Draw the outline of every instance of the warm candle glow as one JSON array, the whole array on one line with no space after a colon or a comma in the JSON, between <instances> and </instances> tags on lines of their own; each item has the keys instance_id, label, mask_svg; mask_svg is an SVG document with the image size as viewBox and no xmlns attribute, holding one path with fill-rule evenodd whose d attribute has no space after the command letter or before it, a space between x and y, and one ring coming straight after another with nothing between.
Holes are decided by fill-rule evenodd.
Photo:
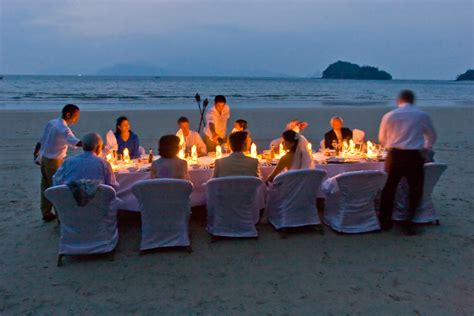
<instances>
[{"instance_id":1,"label":"warm candle glow","mask_svg":"<svg viewBox=\"0 0 474 316\"><path fill-rule=\"evenodd\" d=\"M178 158L183 159L185 159L185 153L183 149L180 149L178 154Z\"/></svg>"},{"instance_id":2,"label":"warm candle glow","mask_svg":"<svg viewBox=\"0 0 474 316\"><path fill-rule=\"evenodd\" d=\"M283 144L281 143L280 142L279 151L280 158L286 154L286 152L283 147Z\"/></svg>"},{"instance_id":3,"label":"warm candle glow","mask_svg":"<svg viewBox=\"0 0 474 316\"><path fill-rule=\"evenodd\" d=\"M216 159L222 158L222 149L220 145L217 145L216 148Z\"/></svg>"},{"instance_id":4,"label":"warm candle glow","mask_svg":"<svg viewBox=\"0 0 474 316\"><path fill-rule=\"evenodd\" d=\"M376 153L374 144L372 142L368 141L367 142L367 158L375 158L377 157L377 153Z\"/></svg>"},{"instance_id":5,"label":"warm candle glow","mask_svg":"<svg viewBox=\"0 0 474 316\"><path fill-rule=\"evenodd\" d=\"M307 147L307 149L311 155L312 153L312 143L308 142Z\"/></svg>"},{"instance_id":6,"label":"warm candle glow","mask_svg":"<svg viewBox=\"0 0 474 316\"><path fill-rule=\"evenodd\" d=\"M255 143L252 143L251 146L251 157L253 158L257 158L257 148Z\"/></svg>"},{"instance_id":7,"label":"warm candle glow","mask_svg":"<svg viewBox=\"0 0 474 316\"><path fill-rule=\"evenodd\" d=\"M123 151L123 159L126 163L130 162L130 157L128 148L125 148Z\"/></svg>"},{"instance_id":8,"label":"warm candle glow","mask_svg":"<svg viewBox=\"0 0 474 316\"><path fill-rule=\"evenodd\" d=\"M197 149L196 145L193 145L191 148L191 157L193 161L197 161L198 159Z\"/></svg>"},{"instance_id":9,"label":"warm candle glow","mask_svg":"<svg viewBox=\"0 0 474 316\"><path fill-rule=\"evenodd\" d=\"M112 159L113 155L110 153L109 152L106 156L106 159L109 163Z\"/></svg>"}]
</instances>

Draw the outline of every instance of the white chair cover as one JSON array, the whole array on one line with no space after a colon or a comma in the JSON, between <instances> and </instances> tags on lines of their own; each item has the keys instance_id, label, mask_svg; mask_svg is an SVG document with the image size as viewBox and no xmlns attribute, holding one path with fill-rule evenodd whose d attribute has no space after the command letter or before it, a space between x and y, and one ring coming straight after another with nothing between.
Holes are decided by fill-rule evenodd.
<instances>
[{"instance_id":1,"label":"white chair cover","mask_svg":"<svg viewBox=\"0 0 474 316\"><path fill-rule=\"evenodd\" d=\"M215 236L238 237L254 237L258 236L255 226L259 219L258 189L263 183L261 179L255 177L243 176L232 176L212 179L207 182L207 208L208 212L207 221L207 230L210 234Z\"/></svg>"},{"instance_id":2,"label":"white chair cover","mask_svg":"<svg viewBox=\"0 0 474 316\"><path fill-rule=\"evenodd\" d=\"M141 156L145 156L147 154L145 148L141 146L139 146L139 155Z\"/></svg>"},{"instance_id":3,"label":"white chair cover","mask_svg":"<svg viewBox=\"0 0 474 316\"><path fill-rule=\"evenodd\" d=\"M358 129L354 129L352 132L353 136L353 142L356 144L360 144L364 143L365 133L364 131Z\"/></svg>"},{"instance_id":4,"label":"white chair cover","mask_svg":"<svg viewBox=\"0 0 474 316\"><path fill-rule=\"evenodd\" d=\"M60 222L60 230L59 255L76 255L102 253L110 252L116 247L118 240L117 220L116 216L117 212L114 202L116 198L115 190L111 187L106 185L100 185L93 199L85 207L79 207L76 202L70 189L65 185L61 185L50 188L45 191L45 196L50 200L58 214Z\"/></svg>"},{"instance_id":5,"label":"white chair cover","mask_svg":"<svg viewBox=\"0 0 474 316\"><path fill-rule=\"evenodd\" d=\"M276 177L273 183L268 189L267 202L266 209L270 223L277 229L289 227L296 227L310 225L317 225L321 223L316 208L316 200L318 191L322 181L326 174L324 170L291 170L281 174Z\"/></svg>"},{"instance_id":6,"label":"white chair cover","mask_svg":"<svg viewBox=\"0 0 474 316\"><path fill-rule=\"evenodd\" d=\"M137 183L132 187L132 191L139 201L141 213L142 229L142 236L140 249L144 250L162 247L190 246L188 226L191 210L189 197L193 189L193 185L190 181L178 179L151 179L141 181Z\"/></svg>"},{"instance_id":7,"label":"white chair cover","mask_svg":"<svg viewBox=\"0 0 474 316\"><path fill-rule=\"evenodd\" d=\"M447 170L447 165L442 163L428 163L424 165L425 180L424 178L423 197L412 221L418 223L427 223L435 221L439 218L438 217L432 201L432 193L434 188L442 174ZM406 179L402 179L397 190L392 218L393 220L400 221L406 220L408 217L408 185Z\"/></svg>"},{"instance_id":8,"label":"white chair cover","mask_svg":"<svg viewBox=\"0 0 474 316\"><path fill-rule=\"evenodd\" d=\"M109 130L106 134L106 144L105 149L107 153L112 151L114 150L118 150L118 145L116 137L113 131L111 130Z\"/></svg>"},{"instance_id":9,"label":"white chair cover","mask_svg":"<svg viewBox=\"0 0 474 316\"><path fill-rule=\"evenodd\" d=\"M324 215L324 222L334 230L339 232L350 233L358 233L379 230L380 226L375 210L374 201L377 194L384 186L388 175L382 171L368 171L356 171L343 173L325 181L322 186L326 196Z\"/></svg>"}]
</instances>

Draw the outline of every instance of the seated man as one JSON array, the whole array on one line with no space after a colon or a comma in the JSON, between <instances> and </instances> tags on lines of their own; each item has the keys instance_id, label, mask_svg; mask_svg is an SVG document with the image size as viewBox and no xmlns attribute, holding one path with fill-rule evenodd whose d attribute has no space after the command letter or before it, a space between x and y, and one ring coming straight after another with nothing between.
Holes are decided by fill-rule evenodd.
<instances>
[{"instance_id":1,"label":"seated man","mask_svg":"<svg viewBox=\"0 0 474 316\"><path fill-rule=\"evenodd\" d=\"M348 128L343 127L343 118L336 116L331 118L330 123L332 130L326 133L324 137L324 148L329 149L335 149L333 144L338 143L336 144L341 144L345 141L349 142L352 138L352 131Z\"/></svg>"},{"instance_id":2,"label":"seated man","mask_svg":"<svg viewBox=\"0 0 474 316\"><path fill-rule=\"evenodd\" d=\"M213 178L229 176L249 176L260 177L260 168L258 159L245 156L242 151L243 151L247 140L247 132L238 131L230 134L229 139L230 146L232 153L227 157L216 160L213 174Z\"/></svg>"},{"instance_id":3,"label":"seated man","mask_svg":"<svg viewBox=\"0 0 474 316\"><path fill-rule=\"evenodd\" d=\"M203 156L207 154L207 150L206 146L198 132L190 130L189 123L189 119L185 117L180 117L177 122L179 129L176 134L180 139L180 141L184 140L184 144L179 144L184 148L186 153L190 154L192 146L195 145L196 147L198 156Z\"/></svg>"},{"instance_id":4,"label":"seated man","mask_svg":"<svg viewBox=\"0 0 474 316\"><path fill-rule=\"evenodd\" d=\"M99 157L102 150L103 144L101 136L96 133L89 133L84 136L82 142L84 151L82 154L66 159L63 164L53 176L53 181L54 185L59 185L66 184L72 181L81 180L98 180L103 184L109 185L115 188L118 188L118 184L116 180L110 164L104 159Z\"/></svg>"},{"instance_id":5,"label":"seated man","mask_svg":"<svg viewBox=\"0 0 474 316\"><path fill-rule=\"evenodd\" d=\"M248 126L247 120L239 119L234 122L233 130L232 128L231 134L232 133L240 131L244 131L247 132L247 141L243 151L246 152L250 151L251 146L252 142L251 133L247 130Z\"/></svg>"}]
</instances>

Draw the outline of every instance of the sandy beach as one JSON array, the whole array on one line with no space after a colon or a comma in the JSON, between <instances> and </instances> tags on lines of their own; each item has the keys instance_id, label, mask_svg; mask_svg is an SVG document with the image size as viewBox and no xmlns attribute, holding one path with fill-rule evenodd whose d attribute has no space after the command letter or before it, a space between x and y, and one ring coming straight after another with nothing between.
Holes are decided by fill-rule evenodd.
<instances>
[{"instance_id":1,"label":"sandy beach","mask_svg":"<svg viewBox=\"0 0 474 316\"><path fill-rule=\"evenodd\" d=\"M424 226L420 236L405 237L397 228L389 232L354 235L338 235L326 227L324 236L310 232L294 234L283 240L269 225L259 225L259 240L234 240L211 243L201 216L193 219L190 227L194 252L161 252L139 257L140 226L136 220L122 221L119 228L120 240L115 256L82 259L66 258L64 267L56 267L58 240L58 224L42 222L39 207L40 169L32 161L33 147L48 120L60 114L54 112L0 111L0 315L78 315L82 314L211 315L234 314L267 315L339 315L343 314L388 315L474 315L474 199L472 158L474 154L474 108L452 107L431 107L426 109L432 116L438 135L435 160L449 164L432 196L441 221L441 226ZM304 135L316 145L329 128L329 118L334 115L344 116L346 126L365 130L369 139L376 140L380 117L391 108L383 107L330 107L310 109L232 110L231 120L245 118L260 151L266 149L271 139L278 137L289 119L296 118L310 122ZM158 136L176 132L176 118L187 115L197 127L198 110L151 110L146 111L83 112L77 125L71 127L78 137L89 131L104 133L113 128L116 117L123 114L128 116L134 132L138 134L143 145L156 151Z\"/></svg>"}]
</instances>

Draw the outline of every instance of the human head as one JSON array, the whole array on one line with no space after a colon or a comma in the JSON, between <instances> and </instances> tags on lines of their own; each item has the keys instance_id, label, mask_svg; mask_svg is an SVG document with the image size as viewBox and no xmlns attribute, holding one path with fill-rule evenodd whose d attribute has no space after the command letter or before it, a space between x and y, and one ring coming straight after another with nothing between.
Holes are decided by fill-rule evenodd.
<instances>
[{"instance_id":1,"label":"human head","mask_svg":"<svg viewBox=\"0 0 474 316\"><path fill-rule=\"evenodd\" d=\"M399 94L397 102L399 106L400 105L405 103L414 104L415 102L415 95L413 91L409 90L402 90Z\"/></svg>"},{"instance_id":2,"label":"human head","mask_svg":"<svg viewBox=\"0 0 474 316\"><path fill-rule=\"evenodd\" d=\"M189 119L187 117L181 116L177 121L178 127L185 133L189 132Z\"/></svg>"},{"instance_id":3,"label":"human head","mask_svg":"<svg viewBox=\"0 0 474 316\"><path fill-rule=\"evenodd\" d=\"M244 131L238 131L240 132L236 132L229 135L229 143L232 151L235 152L240 152L244 150L244 147L246 143L248 135L248 133Z\"/></svg>"},{"instance_id":4,"label":"human head","mask_svg":"<svg viewBox=\"0 0 474 316\"><path fill-rule=\"evenodd\" d=\"M214 102L215 107L218 111L222 111L226 103L226 99L225 96L221 95L217 95L216 97L215 95Z\"/></svg>"},{"instance_id":5,"label":"human head","mask_svg":"<svg viewBox=\"0 0 474 316\"><path fill-rule=\"evenodd\" d=\"M239 119L234 122L234 128L235 128L240 131L244 131L246 130L248 125L247 121L242 119Z\"/></svg>"},{"instance_id":6,"label":"human head","mask_svg":"<svg viewBox=\"0 0 474 316\"><path fill-rule=\"evenodd\" d=\"M128 118L124 116L120 116L116 121L116 133L121 134L121 133L125 133L130 131L130 126Z\"/></svg>"},{"instance_id":7,"label":"human head","mask_svg":"<svg viewBox=\"0 0 474 316\"><path fill-rule=\"evenodd\" d=\"M179 151L179 145L180 141L179 137L178 137L174 135L164 135L166 136L162 136L159 140L159 147L158 151L160 156L164 158L171 158L176 157Z\"/></svg>"},{"instance_id":8,"label":"human head","mask_svg":"<svg viewBox=\"0 0 474 316\"><path fill-rule=\"evenodd\" d=\"M343 118L338 116L331 117L330 124L334 131L335 130L340 130L342 128L343 124Z\"/></svg>"},{"instance_id":9,"label":"human head","mask_svg":"<svg viewBox=\"0 0 474 316\"><path fill-rule=\"evenodd\" d=\"M298 143L297 134L295 131L291 130L288 130L282 133L283 145L284 149L294 152L296 150Z\"/></svg>"},{"instance_id":10,"label":"human head","mask_svg":"<svg viewBox=\"0 0 474 316\"><path fill-rule=\"evenodd\" d=\"M72 124L71 125L76 123L80 115L80 111L79 107L73 104L67 104L63 107L62 112L62 117L68 124Z\"/></svg>"},{"instance_id":11,"label":"human head","mask_svg":"<svg viewBox=\"0 0 474 316\"><path fill-rule=\"evenodd\" d=\"M92 152L98 155L101 153L103 145L103 141L101 137L98 133L92 132L85 134L82 140L83 146L83 150L86 152Z\"/></svg>"}]
</instances>

